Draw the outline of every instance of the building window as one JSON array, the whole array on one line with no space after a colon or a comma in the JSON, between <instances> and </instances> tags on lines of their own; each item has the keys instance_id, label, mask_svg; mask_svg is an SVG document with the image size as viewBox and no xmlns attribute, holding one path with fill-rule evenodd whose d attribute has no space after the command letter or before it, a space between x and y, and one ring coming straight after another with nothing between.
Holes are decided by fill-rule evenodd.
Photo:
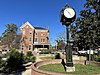
<instances>
[{"instance_id":1,"label":"building window","mask_svg":"<svg viewBox=\"0 0 100 75\"><path fill-rule=\"evenodd\" d=\"M29 41L31 41L31 37L29 37Z\"/></svg>"},{"instance_id":2,"label":"building window","mask_svg":"<svg viewBox=\"0 0 100 75\"><path fill-rule=\"evenodd\" d=\"M44 32L43 34L42 32L41 36L45 36Z\"/></svg>"},{"instance_id":3,"label":"building window","mask_svg":"<svg viewBox=\"0 0 100 75\"><path fill-rule=\"evenodd\" d=\"M25 34L25 31L23 31L23 34Z\"/></svg>"},{"instance_id":4,"label":"building window","mask_svg":"<svg viewBox=\"0 0 100 75\"><path fill-rule=\"evenodd\" d=\"M43 42L45 42L45 39L43 39Z\"/></svg>"},{"instance_id":5,"label":"building window","mask_svg":"<svg viewBox=\"0 0 100 75\"><path fill-rule=\"evenodd\" d=\"M37 37L36 39L35 37L34 42L38 42Z\"/></svg>"},{"instance_id":6,"label":"building window","mask_svg":"<svg viewBox=\"0 0 100 75\"><path fill-rule=\"evenodd\" d=\"M22 50L24 50L24 45L22 43Z\"/></svg>"},{"instance_id":7,"label":"building window","mask_svg":"<svg viewBox=\"0 0 100 75\"><path fill-rule=\"evenodd\" d=\"M37 35L37 33L34 34Z\"/></svg>"},{"instance_id":8,"label":"building window","mask_svg":"<svg viewBox=\"0 0 100 75\"><path fill-rule=\"evenodd\" d=\"M25 27L28 28L28 26Z\"/></svg>"},{"instance_id":9,"label":"building window","mask_svg":"<svg viewBox=\"0 0 100 75\"><path fill-rule=\"evenodd\" d=\"M41 42L45 42L45 39L41 39Z\"/></svg>"},{"instance_id":10,"label":"building window","mask_svg":"<svg viewBox=\"0 0 100 75\"><path fill-rule=\"evenodd\" d=\"M29 33L32 34L32 31L30 29Z\"/></svg>"},{"instance_id":11,"label":"building window","mask_svg":"<svg viewBox=\"0 0 100 75\"><path fill-rule=\"evenodd\" d=\"M29 50L31 50L31 45L29 45Z\"/></svg>"},{"instance_id":12,"label":"building window","mask_svg":"<svg viewBox=\"0 0 100 75\"><path fill-rule=\"evenodd\" d=\"M23 36L22 38L22 42L24 42L25 38Z\"/></svg>"}]
</instances>

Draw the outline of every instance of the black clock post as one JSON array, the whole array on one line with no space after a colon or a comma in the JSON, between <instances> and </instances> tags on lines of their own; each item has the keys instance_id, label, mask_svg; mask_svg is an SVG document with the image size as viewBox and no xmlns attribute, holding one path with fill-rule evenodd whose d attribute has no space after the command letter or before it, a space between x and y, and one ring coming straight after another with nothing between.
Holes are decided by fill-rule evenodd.
<instances>
[{"instance_id":1,"label":"black clock post","mask_svg":"<svg viewBox=\"0 0 100 75\"><path fill-rule=\"evenodd\" d=\"M61 10L60 14L61 16L60 22L63 23L61 24L66 26L66 34L67 44L65 48L66 54L66 64L67 68L66 71L69 72L75 71L75 67L73 66L72 53L72 49L70 43L69 45L70 40L69 39L69 26L73 21L74 23L75 17L76 19L76 14L75 10L67 5Z\"/></svg>"}]
</instances>

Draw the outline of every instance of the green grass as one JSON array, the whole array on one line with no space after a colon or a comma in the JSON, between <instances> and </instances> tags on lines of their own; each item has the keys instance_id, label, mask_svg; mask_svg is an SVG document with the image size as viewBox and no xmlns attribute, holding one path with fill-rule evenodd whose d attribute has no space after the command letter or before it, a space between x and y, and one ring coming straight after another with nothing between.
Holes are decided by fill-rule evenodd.
<instances>
[{"instance_id":1,"label":"green grass","mask_svg":"<svg viewBox=\"0 0 100 75\"><path fill-rule=\"evenodd\" d=\"M71 72L69 73L64 71L64 69L62 65L60 64L47 64L49 65L44 65L39 67L39 69L50 72L57 72L67 74L81 75L89 75L100 74L100 67L88 65L75 64L75 72Z\"/></svg>"}]
</instances>

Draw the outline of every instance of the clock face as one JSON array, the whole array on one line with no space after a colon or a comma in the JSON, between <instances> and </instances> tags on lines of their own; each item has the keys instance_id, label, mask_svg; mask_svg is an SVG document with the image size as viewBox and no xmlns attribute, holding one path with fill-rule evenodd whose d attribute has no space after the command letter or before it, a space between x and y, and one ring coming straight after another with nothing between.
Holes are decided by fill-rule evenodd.
<instances>
[{"instance_id":1,"label":"clock face","mask_svg":"<svg viewBox=\"0 0 100 75\"><path fill-rule=\"evenodd\" d=\"M74 9L70 8L66 8L64 11L64 16L67 18L73 18L75 16L75 12Z\"/></svg>"}]
</instances>

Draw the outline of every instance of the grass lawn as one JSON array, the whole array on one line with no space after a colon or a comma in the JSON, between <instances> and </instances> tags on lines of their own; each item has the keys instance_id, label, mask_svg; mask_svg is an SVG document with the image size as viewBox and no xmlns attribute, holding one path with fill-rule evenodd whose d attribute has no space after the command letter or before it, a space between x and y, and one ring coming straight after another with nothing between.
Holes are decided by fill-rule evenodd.
<instances>
[{"instance_id":1,"label":"grass lawn","mask_svg":"<svg viewBox=\"0 0 100 75\"><path fill-rule=\"evenodd\" d=\"M89 75L100 74L100 67L88 65L76 64L75 65L75 72L71 72L69 73L64 71L64 69L62 65L60 64L47 64L49 65L44 65L39 67L39 69L51 72L57 72L67 74L81 75Z\"/></svg>"}]
</instances>

